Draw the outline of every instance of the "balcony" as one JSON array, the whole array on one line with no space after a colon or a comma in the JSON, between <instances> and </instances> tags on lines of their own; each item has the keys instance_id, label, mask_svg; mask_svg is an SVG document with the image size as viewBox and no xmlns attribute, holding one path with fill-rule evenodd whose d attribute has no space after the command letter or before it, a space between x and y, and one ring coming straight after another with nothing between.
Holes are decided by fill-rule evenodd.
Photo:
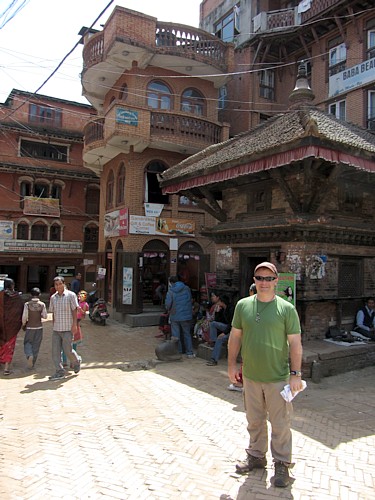
<instances>
[{"instance_id":1,"label":"balcony","mask_svg":"<svg viewBox=\"0 0 375 500\"><path fill-rule=\"evenodd\" d=\"M265 53L271 58L280 58L280 44L284 47L289 55L301 51L301 36L303 37L304 43L307 47L318 39L325 37L327 34L343 30L342 25L350 13L364 13L367 8L373 8L373 0L313 0L306 12L299 12L299 7L270 11L261 12L252 19L252 35L249 39L250 43L258 44L258 58L262 59Z\"/></svg>"},{"instance_id":2,"label":"balcony","mask_svg":"<svg viewBox=\"0 0 375 500\"><path fill-rule=\"evenodd\" d=\"M223 141L222 136L222 126L198 118L159 112L152 112L150 128L152 140L157 142L164 138L167 142L176 141L181 144L183 148L194 148L202 149L210 145L218 143Z\"/></svg>"},{"instance_id":3,"label":"balcony","mask_svg":"<svg viewBox=\"0 0 375 500\"><path fill-rule=\"evenodd\" d=\"M98 119L88 123L85 127L84 131L85 145L90 145L94 142L103 141L104 137L104 119Z\"/></svg>"},{"instance_id":4,"label":"balcony","mask_svg":"<svg viewBox=\"0 0 375 500\"><path fill-rule=\"evenodd\" d=\"M304 12L299 13L297 7L271 11L261 12L253 18L253 32L255 37L258 34L275 30L284 30L309 23L311 20L320 21L320 23L330 22L330 27L333 21L325 18L336 15L343 17L347 16L349 7L355 10L363 11L367 8L373 7L373 0L351 0L347 1L339 0L313 0L309 9Z\"/></svg>"},{"instance_id":5,"label":"balcony","mask_svg":"<svg viewBox=\"0 0 375 500\"><path fill-rule=\"evenodd\" d=\"M261 12L253 18L253 30L254 36L261 33L270 31L274 30L278 30L295 27L295 26L300 24L300 20L297 12L297 8L289 8L275 11Z\"/></svg>"},{"instance_id":6,"label":"balcony","mask_svg":"<svg viewBox=\"0 0 375 500\"><path fill-rule=\"evenodd\" d=\"M311 4L310 9L305 12L301 13L301 25L309 21L314 18L318 18L322 16L326 12L341 4L343 4L342 0L314 0Z\"/></svg>"},{"instance_id":7,"label":"balcony","mask_svg":"<svg viewBox=\"0 0 375 500\"><path fill-rule=\"evenodd\" d=\"M215 123L197 116L178 113L172 111L164 112L141 108L135 109L126 109L122 103L113 105L104 118L93 120L86 125L84 132L84 145L83 158L86 165L100 175L103 165L121 153L129 153L131 149L140 154L147 148L152 148L176 152L186 155L194 154L210 145L224 141L229 138L229 125Z\"/></svg>"},{"instance_id":8,"label":"balcony","mask_svg":"<svg viewBox=\"0 0 375 500\"><path fill-rule=\"evenodd\" d=\"M234 45L225 43L213 35L202 30L179 24L158 22L155 18L120 7L116 7L102 31L94 34L89 33L84 36L83 63L82 79L83 93L97 110L103 102L105 95L123 73L130 70L135 66L143 70L150 65L170 71L171 68L180 68L179 72L186 75L199 76L214 83L216 88L221 87L228 79L227 73L232 70L233 62Z\"/></svg>"}]
</instances>

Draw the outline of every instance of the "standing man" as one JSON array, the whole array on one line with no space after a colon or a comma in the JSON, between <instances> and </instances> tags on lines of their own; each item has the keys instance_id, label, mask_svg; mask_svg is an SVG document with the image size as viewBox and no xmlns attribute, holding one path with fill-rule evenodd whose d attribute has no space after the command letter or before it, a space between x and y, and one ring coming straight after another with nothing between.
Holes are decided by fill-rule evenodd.
<instances>
[{"instance_id":1,"label":"standing man","mask_svg":"<svg viewBox=\"0 0 375 500\"><path fill-rule=\"evenodd\" d=\"M242 370L243 376L244 398L250 441L246 461L236 465L237 473L247 473L256 468L265 468L267 464L266 455L268 448L267 413L272 427L271 450L275 467L274 486L279 487L287 487L290 481L289 469L292 465L292 437L291 430L292 404L285 401L280 394L284 386L289 383L293 394L302 389L301 374L302 352L300 322L294 306L275 294L278 277L277 269L272 263L264 262L255 267L254 276L258 294L240 300L236 305L228 347L228 373L231 383L235 384L238 380L237 357L241 348L243 366Z\"/></svg>"},{"instance_id":2,"label":"standing man","mask_svg":"<svg viewBox=\"0 0 375 500\"><path fill-rule=\"evenodd\" d=\"M77 332L77 314L78 302L76 294L66 288L63 277L58 276L54 278L54 286L57 291L50 299L49 312L53 314L52 353L52 359L56 370L55 374L50 377L50 380L58 380L66 377L61 358L61 351L63 351L73 366L74 373L80 372L80 360L77 354L72 348L73 335Z\"/></svg>"},{"instance_id":3,"label":"standing man","mask_svg":"<svg viewBox=\"0 0 375 500\"><path fill-rule=\"evenodd\" d=\"M27 365L29 369L34 368L38 355L43 336L43 328L42 319L47 319L47 312L45 304L40 299L41 292L40 289L35 287L31 289L31 300L25 303L22 318L22 324L25 329L24 346L24 351L27 361Z\"/></svg>"},{"instance_id":4,"label":"standing man","mask_svg":"<svg viewBox=\"0 0 375 500\"><path fill-rule=\"evenodd\" d=\"M192 313L192 297L190 288L181 281L180 282L177 276L171 276L169 280L170 285L167 294L165 302L165 306L169 314L171 326L171 336L179 339L182 332L183 337L185 348L187 358L194 358L191 333ZM182 351L181 345L179 341L179 350Z\"/></svg>"},{"instance_id":5,"label":"standing man","mask_svg":"<svg viewBox=\"0 0 375 500\"><path fill-rule=\"evenodd\" d=\"M72 280L71 285L71 291L73 291L77 296L81 289L81 280L82 276L81 273L77 273L74 279Z\"/></svg>"}]
</instances>

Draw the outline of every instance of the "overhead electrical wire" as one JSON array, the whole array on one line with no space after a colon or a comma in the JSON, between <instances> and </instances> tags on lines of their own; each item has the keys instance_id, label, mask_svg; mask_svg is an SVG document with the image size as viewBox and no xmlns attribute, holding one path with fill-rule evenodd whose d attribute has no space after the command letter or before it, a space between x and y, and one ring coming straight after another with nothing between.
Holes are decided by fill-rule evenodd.
<instances>
[{"instance_id":1,"label":"overhead electrical wire","mask_svg":"<svg viewBox=\"0 0 375 500\"><path fill-rule=\"evenodd\" d=\"M12 1L5 10L5 11L0 14L0 29L1 29L17 15L26 5L29 1L30 0L22 0L21 5L17 6L17 4L19 0L12 0Z\"/></svg>"}]
</instances>

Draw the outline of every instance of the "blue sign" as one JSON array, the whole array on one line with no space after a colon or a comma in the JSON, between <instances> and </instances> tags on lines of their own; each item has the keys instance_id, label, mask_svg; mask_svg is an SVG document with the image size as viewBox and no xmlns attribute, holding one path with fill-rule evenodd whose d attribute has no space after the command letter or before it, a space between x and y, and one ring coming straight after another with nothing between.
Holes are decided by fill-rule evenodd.
<instances>
[{"instance_id":1,"label":"blue sign","mask_svg":"<svg viewBox=\"0 0 375 500\"><path fill-rule=\"evenodd\" d=\"M116 122L118 123L122 123L128 125L137 126L138 124L138 112L127 109L121 108L116 108Z\"/></svg>"},{"instance_id":2,"label":"blue sign","mask_svg":"<svg viewBox=\"0 0 375 500\"><path fill-rule=\"evenodd\" d=\"M332 97L351 90L351 89L359 87L375 81L375 58L371 58L363 62L334 75L329 78L329 97Z\"/></svg>"}]
</instances>

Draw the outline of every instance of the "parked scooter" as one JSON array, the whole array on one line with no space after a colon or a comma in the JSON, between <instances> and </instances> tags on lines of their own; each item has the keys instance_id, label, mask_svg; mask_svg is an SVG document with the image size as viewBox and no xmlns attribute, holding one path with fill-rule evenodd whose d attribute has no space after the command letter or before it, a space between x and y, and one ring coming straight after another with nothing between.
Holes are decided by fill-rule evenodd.
<instances>
[{"instance_id":1,"label":"parked scooter","mask_svg":"<svg viewBox=\"0 0 375 500\"><path fill-rule=\"evenodd\" d=\"M94 288L95 286L95 290L89 292L88 300L89 308L89 318L95 323L105 326L106 320L109 316L109 314L107 310L107 306L105 300L97 297L97 293L96 284L92 284Z\"/></svg>"}]
</instances>

